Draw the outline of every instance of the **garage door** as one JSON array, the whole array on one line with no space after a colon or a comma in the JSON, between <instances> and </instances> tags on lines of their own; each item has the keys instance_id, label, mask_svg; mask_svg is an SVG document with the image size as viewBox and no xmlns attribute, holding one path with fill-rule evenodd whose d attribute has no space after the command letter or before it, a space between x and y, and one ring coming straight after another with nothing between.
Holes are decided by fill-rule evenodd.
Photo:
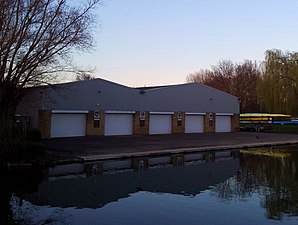
<instances>
[{"instance_id":1,"label":"garage door","mask_svg":"<svg viewBox=\"0 0 298 225\"><path fill-rule=\"evenodd\" d=\"M115 135L132 135L133 133L133 115L131 114L106 114L105 117L105 134L106 136Z\"/></svg>"},{"instance_id":2,"label":"garage door","mask_svg":"<svg viewBox=\"0 0 298 225\"><path fill-rule=\"evenodd\" d=\"M195 115L186 115L185 118L185 133L203 133L204 131L204 118L203 116Z\"/></svg>"},{"instance_id":3,"label":"garage door","mask_svg":"<svg viewBox=\"0 0 298 225\"><path fill-rule=\"evenodd\" d=\"M215 131L218 132L231 132L231 116L216 116L215 125Z\"/></svg>"},{"instance_id":4,"label":"garage door","mask_svg":"<svg viewBox=\"0 0 298 225\"><path fill-rule=\"evenodd\" d=\"M170 115L150 115L149 130L149 134L170 134L172 131L172 116Z\"/></svg>"},{"instance_id":5,"label":"garage door","mask_svg":"<svg viewBox=\"0 0 298 225\"><path fill-rule=\"evenodd\" d=\"M86 114L52 114L51 125L51 137L66 137L85 136L86 134Z\"/></svg>"}]
</instances>

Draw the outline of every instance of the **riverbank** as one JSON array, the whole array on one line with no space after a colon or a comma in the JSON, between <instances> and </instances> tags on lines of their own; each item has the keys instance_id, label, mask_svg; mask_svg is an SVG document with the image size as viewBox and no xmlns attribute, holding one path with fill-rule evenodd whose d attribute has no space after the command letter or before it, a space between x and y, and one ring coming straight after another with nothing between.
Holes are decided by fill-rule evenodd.
<instances>
[{"instance_id":1,"label":"riverbank","mask_svg":"<svg viewBox=\"0 0 298 225\"><path fill-rule=\"evenodd\" d=\"M117 159L133 157L140 157L156 155L172 154L222 150L229 149L238 149L275 146L282 145L293 145L298 144L298 135L293 134L260 133L250 132L239 132L237 133L215 133L193 134L182 134L139 136L114 136L102 137L92 136L86 137L64 138L49 139L43 140L47 153L46 162L51 165L68 163L83 162L87 162L101 160Z\"/></svg>"}]
</instances>

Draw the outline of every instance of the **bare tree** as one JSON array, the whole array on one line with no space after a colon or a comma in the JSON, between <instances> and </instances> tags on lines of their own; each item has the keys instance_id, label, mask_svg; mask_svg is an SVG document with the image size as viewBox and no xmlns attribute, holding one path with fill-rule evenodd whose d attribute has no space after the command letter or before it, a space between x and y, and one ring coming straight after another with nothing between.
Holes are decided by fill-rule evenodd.
<instances>
[{"instance_id":1,"label":"bare tree","mask_svg":"<svg viewBox=\"0 0 298 225\"><path fill-rule=\"evenodd\" d=\"M214 87L225 92L230 93L231 93L232 86L232 82L233 78L235 75L234 70L235 70L233 62L229 60L220 60L216 66L212 66L212 69L214 73Z\"/></svg>"},{"instance_id":2,"label":"bare tree","mask_svg":"<svg viewBox=\"0 0 298 225\"><path fill-rule=\"evenodd\" d=\"M208 83L211 83L213 79L214 75L213 71L206 69L204 70L202 69L198 72L196 72L188 75L186 79L188 81L186 82L192 83L190 82L200 83L208 85Z\"/></svg>"},{"instance_id":3,"label":"bare tree","mask_svg":"<svg viewBox=\"0 0 298 225\"><path fill-rule=\"evenodd\" d=\"M255 112L259 111L259 105L257 97L257 80L260 74L259 68L256 63L248 60L246 60L242 63L236 64L228 60L220 60L216 66L211 66L212 70L201 70L198 72L187 76L187 82L194 82L201 83L236 96L240 99L240 112Z\"/></svg>"},{"instance_id":4,"label":"bare tree","mask_svg":"<svg viewBox=\"0 0 298 225\"><path fill-rule=\"evenodd\" d=\"M231 92L231 87L232 79L234 75L234 65L231 61L227 60L220 60L216 66L211 66L211 70L206 69L204 70L201 69L200 71L193 74L188 75L187 78L187 82L193 82L202 83L209 86L223 91L229 93Z\"/></svg>"},{"instance_id":5,"label":"bare tree","mask_svg":"<svg viewBox=\"0 0 298 225\"><path fill-rule=\"evenodd\" d=\"M243 63L236 64L235 67L235 76L232 83L231 90L231 94L232 94L238 97L240 102L240 111L243 112L259 112L260 108L260 107L257 95L257 81L260 76L260 72L259 67L256 62L253 62L249 60L245 60Z\"/></svg>"},{"instance_id":6,"label":"bare tree","mask_svg":"<svg viewBox=\"0 0 298 225\"><path fill-rule=\"evenodd\" d=\"M80 73L82 74L78 74L76 77L76 81L90 80L95 79L95 77L88 73Z\"/></svg>"},{"instance_id":7,"label":"bare tree","mask_svg":"<svg viewBox=\"0 0 298 225\"><path fill-rule=\"evenodd\" d=\"M95 17L92 11L100 2L100 0L73 1L67 0L12 0L8 1L0 1L0 142L4 138L12 138L12 133L15 110L18 103L24 94L24 90L28 87L50 82L57 73L69 70L69 62L71 53L75 50L82 51L90 49L95 45L92 36L95 21Z\"/></svg>"}]
</instances>

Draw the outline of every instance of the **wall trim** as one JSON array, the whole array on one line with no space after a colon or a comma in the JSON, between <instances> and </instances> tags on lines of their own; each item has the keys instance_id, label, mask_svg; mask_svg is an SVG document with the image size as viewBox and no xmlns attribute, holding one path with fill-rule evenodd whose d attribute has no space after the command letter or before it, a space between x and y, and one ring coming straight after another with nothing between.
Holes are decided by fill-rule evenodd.
<instances>
[{"instance_id":1,"label":"wall trim","mask_svg":"<svg viewBox=\"0 0 298 225\"><path fill-rule=\"evenodd\" d=\"M165 115L174 115L174 112L150 112L150 114L154 114Z\"/></svg>"},{"instance_id":2,"label":"wall trim","mask_svg":"<svg viewBox=\"0 0 298 225\"><path fill-rule=\"evenodd\" d=\"M206 115L206 113L185 113L185 115Z\"/></svg>"},{"instance_id":3,"label":"wall trim","mask_svg":"<svg viewBox=\"0 0 298 225\"><path fill-rule=\"evenodd\" d=\"M110 110L106 110L105 113L108 114L133 114L136 112L134 111L122 111Z\"/></svg>"},{"instance_id":4,"label":"wall trim","mask_svg":"<svg viewBox=\"0 0 298 225\"><path fill-rule=\"evenodd\" d=\"M216 113L216 116L232 116L235 114L231 113Z\"/></svg>"},{"instance_id":5,"label":"wall trim","mask_svg":"<svg viewBox=\"0 0 298 225\"><path fill-rule=\"evenodd\" d=\"M86 114L90 111L84 110L51 110L52 113L57 113L55 114L61 113L61 114L65 113L66 114L70 113L71 115L71 113L74 114Z\"/></svg>"}]
</instances>

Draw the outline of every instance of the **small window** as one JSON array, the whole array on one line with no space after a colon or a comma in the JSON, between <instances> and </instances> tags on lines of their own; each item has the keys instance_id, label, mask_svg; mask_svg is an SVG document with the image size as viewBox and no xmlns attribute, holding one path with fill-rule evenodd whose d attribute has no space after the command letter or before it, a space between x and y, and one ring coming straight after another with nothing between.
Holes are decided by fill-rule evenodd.
<instances>
[{"instance_id":1,"label":"small window","mask_svg":"<svg viewBox=\"0 0 298 225\"><path fill-rule=\"evenodd\" d=\"M182 121L180 120L177 121L177 126L182 126Z\"/></svg>"},{"instance_id":2,"label":"small window","mask_svg":"<svg viewBox=\"0 0 298 225\"><path fill-rule=\"evenodd\" d=\"M94 120L93 127L95 128L99 128L100 126L100 120Z\"/></svg>"},{"instance_id":3,"label":"small window","mask_svg":"<svg viewBox=\"0 0 298 225\"><path fill-rule=\"evenodd\" d=\"M145 125L145 120L140 120L140 127L144 127Z\"/></svg>"}]
</instances>

